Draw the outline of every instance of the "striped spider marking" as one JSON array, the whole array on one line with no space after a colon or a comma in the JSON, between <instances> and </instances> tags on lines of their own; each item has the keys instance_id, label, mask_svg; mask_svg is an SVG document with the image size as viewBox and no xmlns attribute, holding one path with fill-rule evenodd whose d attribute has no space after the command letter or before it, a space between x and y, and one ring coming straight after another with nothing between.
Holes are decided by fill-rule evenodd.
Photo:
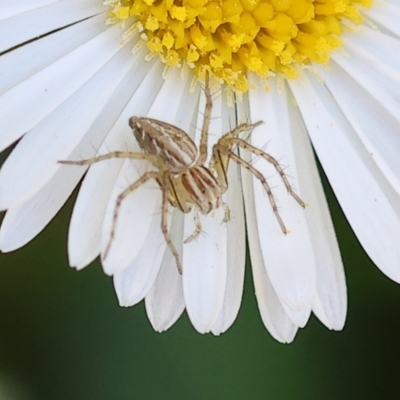
<instances>
[{"instance_id":1,"label":"striped spider marking","mask_svg":"<svg viewBox=\"0 0 400 400\"><path fill-rule=\"evenodd\" d=\"M161 229L168 247L175 259L178 271L182 274L183 268L179 254L171 238L168 226L168 207L172 206L186 213L194 211L195 231L183 243L187 243L198 237L202 230L199 213L205 215L222 206L225 210L224 222L229 221L230 215L229 207L223 202L222 197L228 188L227 171L231 160L252 173L262 184L268 196L272 210L284 234L288 232L279 213L274 196L266 179L257 169L234 152L234 148L240 148L262 158L273 165L280 176L289 194L304 208L305 204L293 190L279 162L269 154L253 146L238 136L243 132L252 132L262 121L252 124L244 122L222 136L213 147L209 166L205 165L207 158L208 129L210 124L212 108L212 97L210 89L209 77L205 76L205 89L206 103L199 147L198 149L188 134L176 126L152 118L138 117L129 118L129 124L142 152L114 151L107 154L79 161L59 161L60 163L70 165L87 165L113 158L145 160L154 166L155 170L144 173L140 178L129 186L118 195L113 214L112 226L108 243L102 257L106 258L114 239L120 207L124 199L146 182L153 179L157 182L162 192Z\"/></svg>"}]
</instances>

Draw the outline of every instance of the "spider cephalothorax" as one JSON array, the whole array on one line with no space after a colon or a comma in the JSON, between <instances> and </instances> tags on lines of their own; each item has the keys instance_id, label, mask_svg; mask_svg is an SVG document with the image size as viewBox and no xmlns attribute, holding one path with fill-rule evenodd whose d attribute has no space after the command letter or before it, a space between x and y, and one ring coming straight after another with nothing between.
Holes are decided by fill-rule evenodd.
<instances>
[{"instance_id":1,"label":"spider cephalothorax","mask_svg":"<svg viewBox=\"0 0 400 400\"><path fill-rule=\"evenodd\" d=\"M243 123L222 136L213 147L210 163L206 166L208 133L212 108L212 99L209 80L207 75L205 85L206 104L200 142L198 148L188 134L176 126L154 119L142 117L133 117L128 121L142 152L115 151L101 156L79 161L59 161L64 164L81 165L88 165L111 158L126 158L146 160L155 166L155 170L144 173L140 178L119 194L114 210L112 226L108 244L103 254L103 259L106 258L114 237L121 203L126 197L147 181L152 179L156 180L162 192L162 217L161 228L167 244L175 259L179 272L183 273L179 254L171 239L168 227L168 206L170 205L186 213L193 211L196 225L195 232L185 240L185 244L194 239L200 234L202 230L198 212L205 215L222 206L225 210L225 223L230 219L229 207L223 201L222 197L228 188L227 170L231 159L252 173L261 183L266 191L274 213L284 234L288 232L279 214L274 196L264 176L248 162L239 156L235 149L240 148L261 157L273 165L281 177L288 191L301 206L305 207L304 203L293 190L289 183L285 174L278 161L270 155L251 145L245 140L238 137L241 133L246 131L250 132L263 122L259 121L253 124Z\"/></svg>"}]
</instances>

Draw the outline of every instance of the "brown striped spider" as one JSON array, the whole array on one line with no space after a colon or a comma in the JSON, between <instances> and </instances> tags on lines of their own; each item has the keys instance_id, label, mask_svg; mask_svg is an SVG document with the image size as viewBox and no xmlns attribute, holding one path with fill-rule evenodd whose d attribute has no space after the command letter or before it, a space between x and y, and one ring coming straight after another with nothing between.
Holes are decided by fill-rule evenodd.
<instances>
[{"instance_id":1,"label":"brown striped spider","mask_svg":"<svg viewBox=\"0 0 400 400\"><path fill-rule=\"evenodd\" d=\"M146 182L152 179L156 180L162 192L162 216L161 229L167 244L175 259L178 270L182 274L182 266L179 254L171 238L168 228L168 206L171 205L184 213L188 213L193 210L196 228L192 235L185 240L185 244L196 238L202 230L198 212L205 215L221 206L225 208L225 223L230 219L229 207L223 203L222 196L228 188L227 172L230 160L251 172L262 184L268 196L274 214L284 234L288 232L279 214L274 195L264 176L248 162L241 158L234 150L239 147L262 158L273 165L280 176L289 194L304 208L305 204L293 190L282 168L277 160L270 155L255 147L239 137L242 132L251 131L262 123L262 120L253 124L243 123L221 137L213 147L211 161L206 167L208 132L212 108L212 99L208 75L206 76L205 85L206 104L199 148L195 144L188 134L176 126L154 119L142 117L133 117L129 119L129 124L138 143L143 152L115 151L96 157L79 161L59 161L63 164L76 165L90 165L94 163L113 158L123 158L148 160L156 169L145 173L137 180L120 193L117 199L113 214L112 226L108 243L102 258L105 259L112 244L115 234L119 211L122 203L125 198Z\"/></svg>"}]
</instances>

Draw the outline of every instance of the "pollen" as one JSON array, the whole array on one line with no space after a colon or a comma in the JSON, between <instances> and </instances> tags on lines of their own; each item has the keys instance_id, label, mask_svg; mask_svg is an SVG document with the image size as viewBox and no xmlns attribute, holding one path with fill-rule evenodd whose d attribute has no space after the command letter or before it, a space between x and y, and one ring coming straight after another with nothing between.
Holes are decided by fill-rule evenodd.
<instances>
[{"instance_id":1,"label":"pollen","mask_svg":"<svg viewBox=\"0 0 400 400\"><path fill-rule=\"evenodd\" d=\"M340 34L354 24L361 24L363 20L360 8L371 7L373 0L172 0L105 0L104 4L109 8L109 23L121 23L124 27L130 20L132 25L141 30L141 38L149 50L146 60L156 56L169 67L186 65L193 70L199 79L203 79L207 71L236 92L246 92L249 88L246 72L251 71L264 78L282 73L287 79L296 79L298 67L313 62L325 64L329 61L331 52L342 45Z\"/></svg>"}]
</instances>

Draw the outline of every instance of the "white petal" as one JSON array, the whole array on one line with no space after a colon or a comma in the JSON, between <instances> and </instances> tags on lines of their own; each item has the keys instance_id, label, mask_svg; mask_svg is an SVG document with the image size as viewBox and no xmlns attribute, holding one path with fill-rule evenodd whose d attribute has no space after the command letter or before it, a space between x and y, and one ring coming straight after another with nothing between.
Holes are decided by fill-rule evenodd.
<instances>
[{"instance_id":1,"label":"white petal","mask_svg":"<svg viewBox=\"0 0 400 400\"><path fill-rule=\"evenodd\" d=\"M52 34L24 45L4 54L0 58L0 95L13 87L32 76L39 71L67 54L107 29L104 19L104 15L100 15L75 24ZM11 4L16 4L16 2L5 1Z\"/></svg>"},{"instance_id":2,"label":"white petal","mask_svg":"<svg viewBox=\"0 0 400 400\"><path fill-rule=\"evenodd\" d=\"M171 70L170 70L166 77L162 88L148 113L147 117L155 118L161 121L169 123L179 127L187 132L193 113L193 109L189 108L196 100L196 94L188 94L190 78L190 75L183 78L180 75L180 70L176 68Z\"/></svg>"},{"instance_id":3,"label":"white petal","mask_svg":"<svg viewBox=\"0 0 400 400\"><path fill-rule=\"evenodd\" d=\"M260 238L257 227L257 219L254 204L253 180L249 174L243 174L242 178L245 203L247 230L254 284L256 297L261 317L265 326L273 337L277 340L283 343L289 343L293 341L297 331L297 326L293 324L289 317L288 317L281 304L268 277L265 267L260 245Z\"/></svg>"},{"instance_id":4,"label":"white petal","mask_svg":"<svg viewBox=\"0 0 400 400\"><path fill-rule=\"evenodd\" d=\"M307 212L307 222L316 264L316 291L313 303L313 311L324 324L331 329L342 329L345 321L347 306L347 298L344 271L336 238L330 215L307 132L298 109L290 99L288 103L289 110L290 128L282 132L284 139L290 141L295 150L296 163L298 174L298 184L304 194L309 205Z\"/></svg>"},{"instance_id":5,"label":"white petal","mask_svg":"<svg viewBox=\"0 0 400 400\"><path fill-rule=\"evenodd\" d=\"M206 333L210 331L222 308L225 294L227 275L227 224L222 222L224 218L224 211L222 207L213 212L201 218L203 233L195 240L183 246L183 287L186 306L189 317L195 329L201 333ZM220 118L213 118L210 125L209 149L220 136L222 129ZM185 217L184 232L185 237L191 236L195 229L192 212ZM221 109L221 99L217 98L214 102L213 115L220 117ZM199 114L203 115L203 110L200 104ZM200 133L198 129L195 136L199 137Z\"/></svg>"},{"instance_id":6,"label":"white petal","mask_svg":"<svg viewBox=\"0 0 400 400\"><path fill-rule=\"evenodd\" d=\"M115 235L113 239L108 253L106 257L102 254L102 262L105 273L112 275L118 271L121 271L129 265L139 253L147 238L152 225L152 221L161 208L161 193L156 183L152 179L127 196L122 202L117 215L117 222L115 227ZM108 247L113 223L113 217L117 201L117 197L132 184L141 178L144 173L149 169L145 162L140 163L125 160L116 181L108 203L102 227L101 242L102 252ZM139 149L136 143L132 143L127 149L138 153Z\"/></svg>"},{"instance_id":7,"label":"white petal","mask_svg":"<svg viewBox=\"0 0 400 400\"><path fill-rule=\"evenodd\" d=\"M194 327L201 333L206 333L210 331L221 310L224 300L227 275L227 233L226 224L222 223L224 216L224 209L221 207L212 214L201 219L204 234L199 236L196 240L184 245L183 252L183 285L185 301L189 317ZM186 237L192 234L195 229L195 225L191 218L193 214L189 214L185 219L185 223L184 232Z\"/></svg>"},{"instance_id":8,"label":"white petal","mask_svg":"<svg viewBox=\"0 0 400 400\"><path fill-rule=\"evenodd\" d=\"M244 221L244 213L241 182L241 178L239 167L233 162L231 162L227 173L229 186L225 196L225 200L230 210L231 218L227 225L227 263L228 267L227 272L227 280L223 306L220 313L211 330L213 334L218 335L226 331L232 325L236 318L240 308L242 297L244 281L245 265L245 245L246 243ZM233 128L236 124L234 108L229 108L224 102L223 109L223 133L227 132Z\"/></svg>"},{"instance_id":9,"label":"white petal","mask_svg":"<svg viewBox=\"0 0 400 400\"><path fill-rule=\"evenodd\" d=\"M365 250L380 269L392 279L400 282L400 252L396 238L400 237L399 210L400 206L398 197L389 186L374 164L371 158L338 108L336 102L319 82L309 82L305 79L289 82L295 96L313 144L318 156L346 216Z\"/></svg>"},{"instance_id":10,"label":"white petal","mask_svg":"<svg viewBox=\"0 0 400 400\"><path fill-rule=\"evenodd\" d=\"M398 56L400 49L400 41L396 38L385 34L377 30L364 25L362 28L362 33L358 34L354 34L348 33L344 35L344 41L349 42L354 46L363 48L367 48L369 53L370 53L382 63L390 66L395 69L400 69L400 60Z\"/></svg>"},{"instance_id":11,"label":"white petal","mask_svg":"<svg viewBox=\"0 0 400 400\"><path fill-rule=\"evenodd\" d=\"M343 49L352 55L349 55L341 51L337 51L332 54L332 60L341 67L357 82L378 101L400 122L400 116L398 112L400 104L400 93L398 89L400 82L400 73L398 69L386 64L381 61L379 56L376 56L367 49L365 49L348 40L344 42Z\"/></svg>"},{"instance_id":12,"label":"white petal","mask_svg":"<svg viewBox=\"0 0 400 400\"><path fill-rule=\"evenodd\" d=\"M92 261L100 252L100 235L102 223L111 192L122 164L122 160L114 160L110 162L106 161L94 164L90 168L84 180L75 205L71 220L68 246L69 258L71 266L81 269ZM99 150L97 154L106 154L111 151L124 149L127 143L133 137L127 121L134 111L138 115L145 115L148 111L163 82L161 78L162 67L160 63L149 64L142 63L142 68L137 67L129 73L110 99L106 108L106 112L102 113L92 129L97 130L104 130L109 133L105 141ZM75 156L69 159L82 159L82 155L75 151ZM87 146L86 152L90 149L94 150L93 146Z\"/></svg>"},{"instance_id":13,"label":"white petal","mask_svg":"<svg viewBox=\"0 0 400 400\"><path fill-rule=\"evenodd\" d=\"M35 126L73 94L98 71L122 48L121 41L121 32L118 26L114 25L81 46L35 74L0 96L0 109L7 109L7 113L0 115L0 125L2 129L2 134L0 138L0 149L3 149Z\"/></svg>"},{"instance_id":14,"label":"white petal","mask_svg":"<svg viewBox=\"0 0 400 400\"><path fill-rule=\"evenodd\" d=\"M0 15L0 37L2 38L0 46L0 52L50 32L105 11L105 9L101 1L93 0L65 0L51 3L47 5L29 10L19 8L20 13L5 19ZM12 9L6 11L7 14L15 14Z\"/></svg>"},{"instance_id":15,"label":"white petal","mask_svg":"<svg viewBox=\"0 0 400 400\"><path fill-rule=\"evenodd\" d=\"M364 15L365 14L374 21L380 24L380 26L389 30L395 34L400 37L400 27L399 23L400 15L400 8L397 0L394 1L394 2L386 0L387 1L380 1L374 2L373 6L368 10L364 11Z\"/></svg>"},{"instance_id":16,"label":"white petal","mask_svg":"<svg viewBox=\"0 0 400 400\"><path fill-rule=\"evenodd\" d=\"M185 306L183 295L182 278L178 271L175 260L170 252L166 251L156 280L152 288L146 297L145 302L147 314L152 325L156 331L161 332L166 330L175 323L184 310ZM171 224L171 235L173 243L175 244L179 253L181 254L183 239L183 214L179 210L175 210L173 216Z\"/></svg>"},{"instance_id":17,"label":"white petal","mask_svg":"<svg viewBox=\"0 0 400 400\"><path fill-rule=\"evenodd\" d=\"M59 0L20 0L17 2L11 2L7 0L0 0L0 20L1 20L20 14L42 7L56 2Z\"/></svg>"},{"instance_id":18,"label":"white petal","mask_svg":"<svg viewBox=\"0 0 400 400\"><path fill-rule=\"evenodd\" d=\"M251 259L256 298L262 320L265 326L274 339L283 343L291 343L294 339L298 329L298 327L292 323L291 319L287 315L272 286L265 269L262 258L261 250L259 247L259 243L255 238L255 242L250 245L251 251ZM255 246L259 248L257 252ZM250 237L250 229L248 232Z\"/></svg>"},{"instance_id":19,"label":"white petal","mask_svg":"<svg viewBox=\"0 0 400 400\"><path fill-rule=\"evenodd\" d=\"M24 245L41 231L53 217L61 207L68 197L85 171L85 169L80 167L63 166L48 184L36 195L21 206L10 210L7 224L2 227L3 251L9 251ZM89 149L93 152L96 151L83 141L76 149L73 158L77 159ZM96 124L92 126L94 132L103 129L108 130L109 122L106 117L103 121L97 121L101 125L96 127ZM68 178L61 191L59 188L59 181L67 174ZM18 232L18 227L26 224L27 228L23 232ZM46 197L44 208L40 207L39 200ZM32 206L35 210L35 215L32 214ZM43 213L43 220L38 219ZM109 113L104 116L107 117L113 115ZM149 92L149 85L145 88ZM53 190L59 193L50 193ZM146 102L141 101L141 104L146 104ZM47 205L51 202L51 206ZM150 100L147 104L150 104Z\"/></svg>"},{"instance_id":20,"label":"white petal","mask_svg":"<svg viewBox=\"0 0 400 400\"><path fill-rule=\"evenodd\" d=\"M311 309L311 302L315 291L316 267L306 220L307 210L303 210L297 202L288 194L275 169L267 162L258 158L253 158L253 164L268 180L277 200L280 214L291 234L284 235L273 213L266 194L260 182L254 177L254 198L256 210L258 231L261 249L269 278L280 300L296 313L293 317L299 316L298 311L305 311L302 322L296 319L296 324L300 326L304 324L308 313ZM251 142L255 147L262 148L268 143L266 151L289 168L285 170L288 175L294 177L295 188L300 196L306 200L306 194L301 193L298 187L298 173L294 155L295 149L282 139L282 132L291 128L288 121L286 91L279 93L275 86L271 83L271 90L267 93L258 79L253 85L258 87L249 93L251 121L265 120L264 124L255 129L251 137Z\"/></svg>"},{"instance_id":21,"label":"white petal","mask_svg":"<svg viewBox=\"0 0 400 400\"><path fill-rule=\"evenodd\" d=\"M62 166L58 161L67 159L77 146L87 148L87 152L80 150L82 158L92 157L108 132L104 129L90 129L100 114L107 111L107 107L111 96L121 84L126 75L132 72L135 59L131 54L130 48L126 46L114 57L89 81L57 109L27 134L21 140L8 158L1 170L0 179L0 209L5 209L22 203L28 199L47 183ZM86 146L83 146L82 140L86 142ZM97 89L101 87L101 92Z\"/></svg>"},{"instance_id":22,"label":"white petal","mask_svg":"<svg viewBox=\"0 0 400 400\"><path fill-rule=\"evenodd\" d=\"M130 265L122 270L115 272L114 277L114 287L118 297L120 305L127 307L132 306L143 300L153 285L157 276L165 251L166 244L161 229L161 214L152 219L152 224L149 230L148 236L145 244L141 249L138 255Z\"/></svg>"},{"instance_id":23,"label":"white petal","mask_svg":"<svg viewBox=\"0 0 400 400\"><path fill-rule=\"evenodd\" d=\"M399 122L391 114L386 111L378 101L355 82L350 76L333 62L329 73L321 67L320 73L324 80L326 85L357 135L380 170L396 191L400 194L400 162L399 153L400 149Z\"/></svg>"},{"instance_id":24,"label":"white petal","mask_svg":"<svg viewBox=\"0 0 400 400\"><path fill-rule=\"evenodd\" d=\"M19 206L10 208L7 212L2 223L0 234L0 247L1 251L6 252L11 251L23 246L31 240L48 224L65 202L77 184L84 172L74 169L62 168L44 188L27 202Z\"/></svg>"},{"instance_id":25,"label":"white petal","mask_svg":"<svg viewBox=\"0 0 400 400\"><path fill-rule=\"evenodd\" d=\"M76 201L71 219L68 240L68 245L69 265L79 270L85 267L98 256L101 250L100 246L102 221L110 195L122 165L122 160L100 163L92 165L83 181L78 197ZM105 154L112 149L120 148L120 144L126 145L127 135L121 139L121 137L114 134L109 134L105 142L99 149L99 154Z\"/></svg>"}]
</instances>

